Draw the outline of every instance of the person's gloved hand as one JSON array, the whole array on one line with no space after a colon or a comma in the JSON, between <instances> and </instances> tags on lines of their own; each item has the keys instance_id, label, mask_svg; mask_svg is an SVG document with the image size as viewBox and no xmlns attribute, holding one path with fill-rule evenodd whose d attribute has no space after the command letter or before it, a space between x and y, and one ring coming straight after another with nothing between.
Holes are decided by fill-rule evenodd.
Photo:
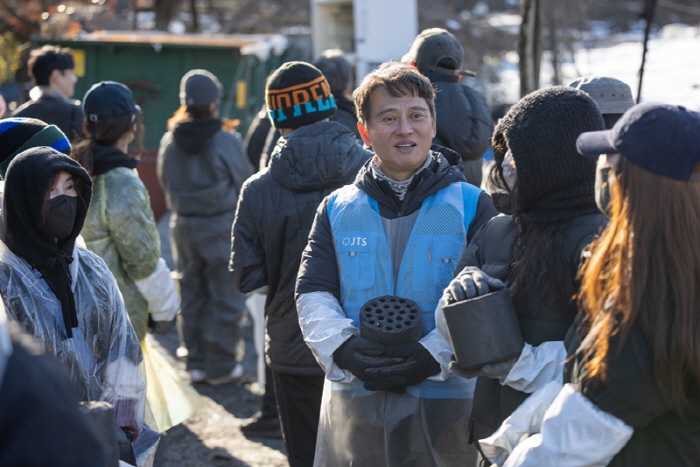
<instances>
[{"instance_id":1,"label":"person's gloved hand","mask_svg":"<svg viewBox=\"0 0 700 467\"><path fill-rule=\"evenodd\" d=\"M518 360L519 356L517 356L505 361L497 363L489 363L478 369L474 370L462 370L454 359L450 362L449 369L458 375L466 378L483 377L503 381Z\"/></svg>"},{"instance_id":2,"label":"person's gloved hand","mask_svg":"<svg viewBox=\"0 0 700 467\"><path fill-rule=\"evenodd\" d=\"M170 320L164 321L154 321L151 315L149 313L148 323L148 327L152 333L161 335L166 334L170 332L174 326L176 321L176 317Z\"/></svg>"},{"instance_id":3,"label":"person's gloved hand","mask_svg":"<svg viewBox=\"0 0 700 467\"><path fill-rule=\"evenodd\" d=\"M340 368L348 370L356 377L365 383L367 379L365 372L368 368L384 367L388 366L404 361L400 357L384 355L385 347L383 344L357 336L353 336L342 344L333 354L333 360Z\"/></svg>"},{"instance_id":4,"label":"person's gloved hand","mask_svg":"<svg viewBox=\"0 0 700 467\"><path fill-rule=\"evenodd\" d=\"M491 292L502 289L505 287L502 281L488 275L478 268L473 266L468 266L463 269L450 283L443 294L445 304L450 304L484 295Z\"/></svg>"},{"instance_id":5,"label":"person's gloved hand","mask_svg":"<svg viewBox=\"0 0 700 467\"><path fill-rule=\"evenodd\" d=\"M405 392L405 387L419 384L427 378L440 373L440 366L427 349L418 342L391 346L387 346L384 355L388 357L402 357L404 362L381 368L369 368L365 370L368 380L365 384L365 390L386 390L401 393Z\"/></svg>"}]
</instances>

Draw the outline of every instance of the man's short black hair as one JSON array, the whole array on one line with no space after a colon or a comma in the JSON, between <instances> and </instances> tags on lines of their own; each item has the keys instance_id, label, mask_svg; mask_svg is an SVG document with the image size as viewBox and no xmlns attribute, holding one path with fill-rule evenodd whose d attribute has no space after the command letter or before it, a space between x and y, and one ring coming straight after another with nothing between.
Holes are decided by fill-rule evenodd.
<instances>
[{"instance_id":1,"label":"man's short black hair","mask_svg":"<svg viewBox=\"0 0 700 467\"><path fill-rule=\"evenodd\" d=\"M352 68L349 62L343 56L342 50L338 49L330 49L323 52L321 56L313 63L323 74L328 82L331 89L331 93L335 96L343 95L350 84L352 76Z\"/></svg>"},{"instance_id":2,"label":"man's short black hair","mask_svg":"<svg viewBox=\"0 0 700 467\"><path fill-rule=\"evenodd\" d=\"M68 48L61 48L57 46L46 45L41 48L33 50L30 55L28 66L29 72L34 81L35 85L42 86L50 85L49 78L54 70L70 70L74 69L74 62L72 50Z\"/></svg>"}]
</instances>

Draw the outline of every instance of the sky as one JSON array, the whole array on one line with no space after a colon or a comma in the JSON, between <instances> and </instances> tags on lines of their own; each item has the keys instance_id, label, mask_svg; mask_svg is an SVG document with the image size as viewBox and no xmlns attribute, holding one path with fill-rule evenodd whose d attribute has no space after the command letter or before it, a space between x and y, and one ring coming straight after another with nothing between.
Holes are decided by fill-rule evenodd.
<instances>
[{"instance_id":1,"label":"sky","mask_svg":"<svg viewBox=\"0 0 700 467\"><path fill-rule=\"evenodd\" d=\"M681 25L668 25L650 37L646 59L642 87L642 102L656 102L683 105L692 110L700 111L700 28ZM639 80L638 76L643 52L643 35L640 32L616 36L606 36L604 44L597 47L578 46L574 59L567 62L562 66L563 83L567 84L580 76L595 75L603 75L617 78L629 84L633 91L633 97L637 99ZM502 98L515 102L518 98L518 84L517 55L513 52L502 66L501 78L502 83L499 89L491 89L488 91L502 93ZM545 59L542 68L542 87L551 85L551 69Z\"/></svg>"}]
</instances>

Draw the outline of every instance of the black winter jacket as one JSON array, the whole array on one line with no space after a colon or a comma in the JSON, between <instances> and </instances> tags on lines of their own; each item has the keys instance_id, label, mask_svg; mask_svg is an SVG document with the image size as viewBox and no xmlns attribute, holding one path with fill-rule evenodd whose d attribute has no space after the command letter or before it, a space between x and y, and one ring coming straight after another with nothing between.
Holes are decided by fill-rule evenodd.
<instances>
[{"instance_id":1,"label":"black winter jacket","mask_svg":"<svg viewBox=\"0 0 700 467\"><path fill-rule=\"evenodd\" d=\"M350 129L360 143L362 145L362 140L357 127L358 120L355 114L355 107L353 102L342 96L334 98L337 106L336 112L330 119L331 121L335 121L344 125Z\"/></svg>"},{"instance_id":2,"label":"black winter jacket","mask_svg":"<svg viewBox=\"0 0 700 467\"><path fill-rule=\"evenodd\" d=\"M380 217L394 219L408 215L420 209L425 200L450 184L465 180L462 170L461 160L458 154L444 147L433 146L431 156L433 160L428 167L415 175L403 201L396 196L386 181L376 179L368 161L358 174L354 184L378 203ZM322 257L324 261L314 261L313 264L323 266L315 269L311 267L312 262L304 261L300 269L296 292L297 296L302 294L321 291L331 293L340 301L340 282L330 223L328 216L328 198L319 206L319 213L309 236L315 239L312 257ZM480 227L497 213L490 196L483 191L479 198L475 216L470 225L467 234L467 243L471 240ZM331 248L322 249L324 245Z\"/></svg>"},{"instance_id":3,"label":"black winter jacket","mask_svg":"<svg viewBox=\"0 0 700 467\"><path fill-rule=\"evenodd\" d=\"M27 102L12 112L11 117L23 117L39 119L47 123L57 125L70 141L74 141L78 137L83 137L83 132L82 128L84 117L83 110L79 102L71 99L48 95L43 95L37 100Z\"/></svg>"},{"instance_id":4,"label":"black winter jacket","mask_svg":"<svg viewBox=\"0 0 700 467\"><path fill-rule=\"evenodd\" d=\"M434 84L437 90L435 103L436 109L436 123L437 131L432 143L447 147L459 153L464 163L466 179L470 183L480 187L482 177L481 166L482 157L490 145L490 140L493 129L491 113L483 94L475 89L457 82L455 77L451 77L437 73L428 73L428 76Z\"/></svg>"},{"instance_id":5,"label":"black winter jacket","mask_svg":"<svg viewBox=\"0 0 700 467\"><path fill-rule=\"evenodd\" d=\"M660 380L655 375L652 352L640 328L633 327L620 353L613 352L607 362L606 382L591 381L584 377L586 373L581 355L576 353L585 334L579 326L573 326L566 337L565 344L569 355L575 357L568 360L565 369L564 382L571 382L575 387L598 407L623 421L634 429L634 433L623 449L609 462L608 467L653 467L662 465L687 467L700 465L700 393L697 386L689 383L687 392L690 402L681 415L662 395L659 388ZM610 342L610 349L618 349L618 336L613 336Z\"/></svg>"},{"instance_id":6,"label":"black winter jacket","mask_svg":"<svg viewBox=\"0 0 700 467\"><path fill-rule=\"evenodd\" d=\"M271 158L269 167L247 180L242 189L233 227L232 255L229 267L239 290L246 293L268 286L265 308L267 336L266 350L267 362L274 371L293 374L324 375L301 335L294 298L294 288L302 252L306 245L317 207L324 197L336 189L351 182L364 162L372 155L363 149L349 129L337 122L318 122L297 129L286 137L280 138Z\"/></svg>"},{"instance_id":7,"label":"black winter jacket","mask_svg":"<svg viewBox=\"0 0 700 467\"><path fill-rule=\"evenodd\" d=\"M563 301L560 297L573 297L577 290L576 275L578 271L582 251L602 229L606 222L601 213L571 218L565 222L563 229L566 240L562 251L547 251L547 255L561 255L569 260L571 275L565 279L565 289L560 293L552 288L556 285L545 280L540 287L530 287L522 305L516 312L524 341L536 347L546 341L563 341L577 314L577 308L573 300ZM490 276L495 277L508 284L511 266L517 259L514 244L518 236L516 223L512 216L500 215L487 223L474 237L457 269L459 272L465 266L477 266ZM472 438L476 440L485 438L492 434L511 413L529 396L507 386L501 386L498 380L479 376L475 391L472 415Z\"/></svg>"}]
</instances>

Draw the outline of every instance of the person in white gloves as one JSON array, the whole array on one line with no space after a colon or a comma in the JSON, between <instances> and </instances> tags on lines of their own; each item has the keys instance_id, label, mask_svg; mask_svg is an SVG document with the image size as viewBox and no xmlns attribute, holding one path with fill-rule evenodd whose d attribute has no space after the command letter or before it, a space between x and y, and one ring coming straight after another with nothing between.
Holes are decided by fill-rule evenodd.
<instances>
[{"instance_id":1,"label":"person in white gloves","mask_svg":"<svg viewBox=\"0 0 700 467\"><path fill-rule=\"evenodd\" d=\"M582 133L577 142L579 153L599 159L599 165L609 169L610 223L599 239L591 245L590 255L583 267L579 300L582 313L566 339L569 356L562 389L552 386L535 393L491 436L480 443L498 466L516 467L551 465L562 467L624 466L647 467L663 465L692 466L700 465L700 352L700 297L698 291L700 269L700 115L681 106L643 103L629 109L611 130Z\"/></svg>"},{"instance_id":2,"label":"person in white gloves","mask_svg":"<svg viewBox=\"0 0 700 467\"><path fill-rule=\"evenodd\" d=\"M582 158L576 151L575 142L580 132L604 129L603 119L595 103L586 93L566 87L558 86L535 91L511 107L496 127L493 138L495 150L504 155L502 165L495 166L496 174L510 193L511 214L494 217L475 235L457 269L462 271L446 291L444 300L448 303L484 294L497 288L491 278L499 279L509 289L525 345L519 357L510 362L487 366L466 376L478 376L470 424L472 439L477 440L490 436L512 412L533 392L552 380L561 380L565 355L563 340L577 313L572 297L577 291L576 279L582 250L601 231L605 221L595 204L594 193L595 162ZM447 339L448 335L438 309L438 328Z\"/></svg>"},{"instance_id":3,"label":"person in white gloves","mask_svg":"<svg viewBox=\"0 0 700 467\"><path fill-rule=\"evenodd\" d=\"M131 322L140 341L144 340L149 328L158 333L166 333L173 327L175 316L179 309L179 297L167 266L161 257L160 240L146 188L136 172L137 159L128 154L128 147L141 132L141 109L135 103L132 92L123 84L111 81L104 81L91 86L82 101L86 116L84 124L86 138L74 145L73 155L90 174L94 181L93 201L88 212L82 232L87 247L105 260L116 280L125 302Z\"/></svg>"}]
</instances>

